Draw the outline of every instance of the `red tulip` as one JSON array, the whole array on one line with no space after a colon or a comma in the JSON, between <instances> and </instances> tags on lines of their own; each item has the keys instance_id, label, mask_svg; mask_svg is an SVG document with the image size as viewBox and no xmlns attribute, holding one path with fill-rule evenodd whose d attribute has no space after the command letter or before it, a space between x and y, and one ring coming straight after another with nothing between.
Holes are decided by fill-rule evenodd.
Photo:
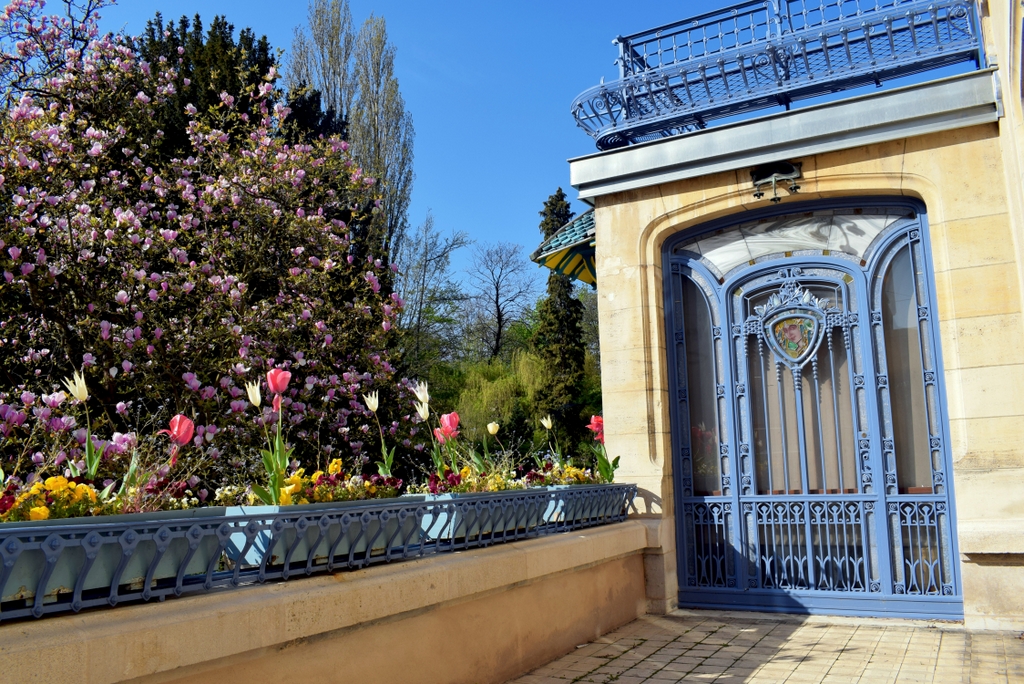
<instances>
[{"instance_id":1,"label":"red tulip","mask_svg":"<svg viewBox=\"0 0 1024 684\"><path fill-rule=\"evenodd\" d=\"M170 464L172 467L176 464L178 451L179 447L187 445L192 440L194 429L194 423L188 418L181 414L177 414L170 421L170 429L160 430L158 434L168 434L171 440L174 445L171 451L171 460Z\"/></svg>"},{"instance_id":2,"label":"red tulip","mask_svg":"<svg viewBox=\"0 0 1024 684\"><path fill-rule=\"evenodd\" d=\"M171 440L175 445L182 446L186 445L192 440L194 429L194 423L184 415L179 414L170 419L170 429L161 430L157 434L168 434Z\"/></svg>"},{"instance_id":3,"label":"red tulip","mask_svg":"<svg viewBox=\"0 0 1024 684\"><path fill-rule=\"evenodd\" d=\"M267 375L267 383L271 393L282 394L286 389L291 377L291 372L276 368L269 371Z\"/></svg>"},{"instance_id":4,"label":"red tulip","mask_svg":"<svg viewBox=\"0 0 1024 684\"><path fill-rule=\"evenodd\" d=\"M591 419L591 421L587 426L590 430L596 433L594 439L604 445L604 434L603 417L594 415Z\"/></svg>"}]
</instances>

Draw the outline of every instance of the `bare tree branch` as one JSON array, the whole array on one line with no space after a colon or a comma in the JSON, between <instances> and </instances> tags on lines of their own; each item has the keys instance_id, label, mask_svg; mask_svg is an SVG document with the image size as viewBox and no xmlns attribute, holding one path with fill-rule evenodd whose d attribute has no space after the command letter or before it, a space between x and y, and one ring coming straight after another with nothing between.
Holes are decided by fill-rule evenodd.
<instances>
[{"instance_id":1,"label":"bare tree branch","mask_svg":"<svg viewBox=\"0 0 1024 684\"><path fill-rule=\"evenodd\" d=\"M524 247L515 244L502 242L489 246L478 246L474 251L473 263L467 273L474 305L476 336L491 359L499 357L505 349L508 329L520 319L534 298L537 288L532 266L526 257Z\"/></svg>"}]
</instances>

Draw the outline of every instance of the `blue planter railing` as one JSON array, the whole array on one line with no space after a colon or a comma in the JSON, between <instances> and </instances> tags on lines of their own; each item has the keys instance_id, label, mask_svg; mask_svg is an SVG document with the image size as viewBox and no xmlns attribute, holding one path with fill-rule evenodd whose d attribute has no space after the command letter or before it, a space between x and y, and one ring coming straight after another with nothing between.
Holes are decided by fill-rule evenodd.
<instances>
[{"instance_id":1,"label":"blue planter railing","mask_svg":"<svg viewBox=\"0 0 1024 684\"><path fill-rule=\"evenodd\" d=\"M188 511L37 522L0 524L0 621L33 616L37 617L90 608L246 585L334 571L473 548L622 521L636 492L636 485L612 484L544 488L496 493L403 497L378 501L279 507L263 506L196 509Z\"/></svg>"},{"instance_id":2,"label":"blue planter railing","mask_svg":"<svg viewBox=\"0 0 1024 684\"><path fill-rule=\"evenodd\" d=\"M620 78L586 90L571 103L576 124L593 137L603 150L705 128L711 121L766 107L788 106L793 102L973 60L980 69L984 64L975 0L749 0L733 6L618 39Z\"/></svg>"}]
</instances>

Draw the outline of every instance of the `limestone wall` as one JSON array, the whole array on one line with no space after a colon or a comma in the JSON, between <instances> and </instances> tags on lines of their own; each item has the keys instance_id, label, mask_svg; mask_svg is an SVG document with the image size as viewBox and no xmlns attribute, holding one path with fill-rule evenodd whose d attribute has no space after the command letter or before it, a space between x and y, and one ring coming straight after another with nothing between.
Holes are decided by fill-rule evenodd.
<instances>
[{"instance_id":1,"label":"limestone wall","mask_svg":"<svg viewBox=\"0 0 1024 684\"><path fill-rule=\"evenodd\" d=\"M638 522L629 521L609 526L359 570L171 600L0 625L0 681L79 682L83 684L122 682L322 682L498 684L535 668L642 615L645 610L642 550L648 545L648 531Z\"/></svg>"},{"instance_id":2,"label":"limestone wall","mask_svg":"<svg viewBox=\"0 0 1024 684\"><path fill-rule=\"evenodd\" d=\"M1022 320L1022 247L1024 231L1008 185L1022 186L1015 167L1008 172L1005 165L1019 153L1006 128L1016 125L1005 121L799 158L803 171L800 193L783 202L851 196L906 195L922 200L927 207L935 271L961 542L966 613L969 625L995 627L1024 625L1024 592L1006 593L1007 586L1024 587L1024 445L1024 324ZM654 604L670 600L676 589L668 389L660 247L669 236L715 218L768 206L767 199L754 201L747 168L599 197L596 201L597 261L606 439L610 453L622 456L621 480L639 482L645 512L665 545L659 554L647 556L647 574Z\"/></svg>"}]
</instances>

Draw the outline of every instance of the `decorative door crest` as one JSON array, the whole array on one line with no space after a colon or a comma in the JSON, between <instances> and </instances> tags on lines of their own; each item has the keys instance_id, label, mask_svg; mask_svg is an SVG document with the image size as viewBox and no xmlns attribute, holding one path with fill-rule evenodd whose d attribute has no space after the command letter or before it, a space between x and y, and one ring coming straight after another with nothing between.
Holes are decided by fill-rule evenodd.
<instances>
[{"instance_id":1,"label":"decorative door crest","mask_svg":"<svg viewBox=\"0 0 1024 684\"><path fill-rule=\"evenodd\" d=\"M798 369L814 356L823 337L826 326L827 313L830 309L830 300L816 297L795 281L788 281L778 291L770 296L766 304L755 307L762 336L777 358L791 368Z\"/></svg>"}]
</instances>

